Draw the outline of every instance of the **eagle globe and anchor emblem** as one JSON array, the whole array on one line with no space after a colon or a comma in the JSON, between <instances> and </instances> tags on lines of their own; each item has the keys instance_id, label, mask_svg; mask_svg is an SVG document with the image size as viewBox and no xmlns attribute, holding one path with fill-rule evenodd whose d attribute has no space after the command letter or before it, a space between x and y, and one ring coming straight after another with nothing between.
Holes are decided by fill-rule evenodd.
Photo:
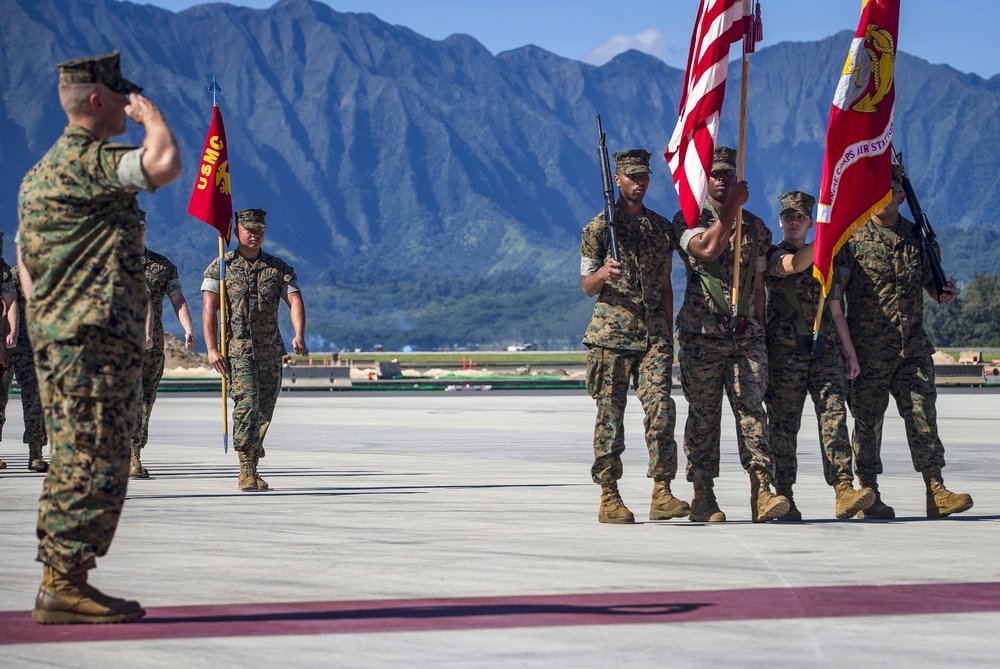
<instances>
[{"instance_id":1,"label":"eagle globe and anchor emblem","mask_svg":"<svg viewBox=\"0 0 1000 669\"><path fill-rule=\"evenodd\" d=\"M886 30L874 24L868 24L864 37L854 37L833 101L835 106L845 111L852 110L863 113L870 113L878 111L878 105L891 89L893 80L895 50L892 35Z\"/></svg>"}]
</instances>

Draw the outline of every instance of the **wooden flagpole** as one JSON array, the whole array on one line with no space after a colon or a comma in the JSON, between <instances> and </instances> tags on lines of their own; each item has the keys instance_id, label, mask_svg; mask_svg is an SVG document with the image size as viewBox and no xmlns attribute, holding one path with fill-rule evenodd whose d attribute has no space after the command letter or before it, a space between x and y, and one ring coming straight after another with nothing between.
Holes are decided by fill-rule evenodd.
<instances>
[{"instance_id":1,"label":"wooden flagpole","mask_svg":"<svg viewBox=\"0 0 1000 669\"><path fill-rule=\"evenodd\" d=\"M228 361L227 354L227 337L226 294L224 248L224 239L220 233L219 240L220 294L220 314L219 347L221 355ZM221 388L224 454L228 452L228 414L227 391L227 376L223 375Z\"/></svg>"},{"instance_id":2,"label":"wooden flagpole","mask_svg":"<svg viewBox=\"0 0 1000 669\"><path fill-rule=\"evenodd\" d=\"M219 296L220 302L219 309L220 317L219 340L219 349L223 359L227 361L227 334L225 263L224 257L225 251L225 236L220 232L218 241L219 255L220 287ZM221 386L222 414L223 439L224 453L228 453L228 426L227 375L223 375ZM213 96L213 108L218 106L217 97L221 90L214 75L209 89ZM228 226L232 224L231 220L226 222Z\"/></svg>"},{"instance_id":3,"label":"wooden flagpole","mask_svg":"<svg viewBox=\"0 0 1000 669\"><path fill-rule=\"evenodd\" d=\"M756 15L750 8L751 0L743 0L744 6L744 38L741 69L741 90L739 124L737 171L736 179L739 183L744 180L744 168L747 96L748 86L749 54L754 52L756 43L761 39L760 7L758 1ZM732 295L732 315L734 319L738 314L742 244L742 206L737 211L734 234L734 261Z\"/></svg>"}]
</instances>

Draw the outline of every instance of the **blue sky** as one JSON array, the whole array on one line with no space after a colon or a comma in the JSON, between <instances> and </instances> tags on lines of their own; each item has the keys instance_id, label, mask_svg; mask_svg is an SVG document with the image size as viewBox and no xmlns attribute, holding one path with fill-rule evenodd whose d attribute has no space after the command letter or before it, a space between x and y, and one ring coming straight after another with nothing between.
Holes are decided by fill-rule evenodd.
<instances>
[{"instance_id":1,"label":"blue sky","mask_svg":"<svg viewBox=\"0 0 1000 669\"><path fill-rule=\"evenodd\" d=\"M382 0L321 0L338 11L374 14L388 23L403 25L427 37L439 40L457 32L471 35L493 53L533 44L565 57L600 64L630 47L656 55L671 65L684 68L698 0L658 0L617 3L594 0ZM945 63L962 72L970 72L988 78L1000 73L1000 42L997 38L997 27L1000 23L1000 3L993 0L901 0L899 49L934 63ZM810 41L826 37L840 30L857 28L861 0L761 0L765 46L784 41ZM197 0L145 0L145 4L154 4L177 12L204 2ZM271 7L276 0L237 0L228 4L259 8Z\"/></svg>"}]
</instances>

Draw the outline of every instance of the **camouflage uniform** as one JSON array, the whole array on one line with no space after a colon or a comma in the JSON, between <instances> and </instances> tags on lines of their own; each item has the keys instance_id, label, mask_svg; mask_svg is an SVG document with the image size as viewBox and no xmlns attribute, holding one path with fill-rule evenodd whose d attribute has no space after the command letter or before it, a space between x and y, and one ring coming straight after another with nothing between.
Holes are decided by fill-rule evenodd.
<instances>
[{"instance_id":1,"label":"camouflage uniform","mask_svg":"<svg viewBox=\"0 0 1000 669\"><path fill-rule=\"evenodd\" d=\"M720 329L716 304L709 290L704 287L701 277L709 275L711 264L690 254L688 250L691 239L718 222L718 211L707 201L702 210L699 226L689 229L681 212L674 217L673 224L679 243L679 254L688 270L684 301L677 318L682 389L689 404L689 415L685 426L684 441L688 481L705 481L719 477L721 413L722 393L724 387L737 421L737 437L741 464L746 471L757 468L773 476L774 465L769 450L766 417L763 402L767 384L768 362L764 326L757 318L753 291L743 279L766 269L766 251L771 243L771 233L761 219L743 209L743 232L740 251L741 295L746 295L745 330L739 335L724 334ZM731 237L730 245L717 260L723 300L728 304L732 294L734 250Z\"/></svg>"},{"instance_id":2,"label":"camouflage uniform","mask_svg":"<svg viewBox=\"0 0 1000 669\"><path fill-rule=\"evenodd\" d=\"M40 540L38 559L61 574L92 567L94 558L107 553L122 509L128 477L129 439L133 429L136 393L140 377L147 298L141 262L142 246L136 192L154 190L140 165L144 149L106 142L81 126L69 125L55 144L23 180L19 195L20 230L19 239L24 266L35 284L26 312L30 338L35 347L36 368L47 431L52 443L52 460L41 497L37 532ZM135 91L137 87L129 82L113 81L113 90ZM119 79L117 53L114 57L114 73Z\"/></svg>"},{"instance_id":3,"label":"camouflage uniform","mask_svg":"<svg viewBox=\"0 0 1000 669\"><path fill-rule=\"evenodd\" d=\"M818 357L801 354L798 344L797 317L788 313L788 307L798 307L802 321L811 333L821 292L821 285L812 274L811 268L796 275L780 276L776 270L782 258L800 250L784 240L768 252L768 269L765 280L768 289L767 330L767 344L769 363L769 381L765 400L770 434L769 441L775 464L774 485L780 490L791 487L796 481L797 463L797 435L800 429L803 406L807 393L812 397L819 425L819 439L823 460L824 477L830 486L842 478L853 480L851 447L848 435L846 417L847 392L843 357L838 336L828 311L824 313L821 329L822 349ZM840 252L834 261L835 276L843 276L846 269L843 265L844 254ZM789 288L794 291L796 304L791 306L785 296ZM828 299L840 299L839 289L835 288Z\"/></svg>"},{"instance_id":4,"label":"camouflage uniform","mask_svg":"<svg viewBox=\"0 0 1000 669\"><path fill-rule=\"evenodd\" d=\"M637 396L645 412L645 431L649 460L647 476L659 480L672 480L676 474L677 464L674 434L676 415L675 403L670 394L672 382L673 346L669 323L670 315L663 312L661 301L661 289L664 276L669 276L675 243L673 231L665 218L645 208L640 216L627 216L619 200L616 217L620 255L624 276L618 281L605 283L599 295L583 343L588 346L587 388L598 407L594 438L595 461L591 472L594 483L611 484L622 476L621 453L625 450L623 420L630 380L634 381ZM605 263L607 254L607 226L603 212L591 220L582 231L581 270L584 275L591 274Z\"/></svg>"},{"instance_id":5,"label":"camouflage uniform","mask_svg":"<svg viewBox=\"0 0 1000 669\"><path fill-rule=\"evenodd\" d=\"M850 272L846 288L847 314L862 374L849 382L848 404L855 421L852 438L857 474L861 480L872 479L883 471L880 455L883 420L890 394L895 398L899 413L903 419L914 468L918 471L945 467L944 447L938 436L936 417L936 388L932 356L934 349L922 327L924 285L932 280L929 261L922 255L912 222L900 216L895 229L883 227L871 220L853 234L845 248Z\"/></svg>"},{"instance_id":6,"label":"camouflage uniform","mask_svg":"<svg viewBox=\"0 0 1000 669\"><path fill-rule=\"evenodd\" d=\"M282 260L261 250L258 259L248 261L235 250L225 255L227 361L230 365L229 392L235 403L233 415L233 437L235 451L261 455L263 443L281 387L282 359L286 351L278 326L278 309L280 301L290 293L300 291L294 269ZM218 260L205 269L202 290L219 294L220 288Z\"/></svg>"},{"instance_id":7,"label":"camouflage uniform","mask_svg":"<svg viewBox=\"0 0 1000 669\"><path fill-rule=\"evenodd\" d=\"M142 367L142 376L139 393L139 408L136 425L132 437L132 446L139 449L143 448L147 443L149 418L156 399L158 385L162 376L164 367L164 330L162 320L164 297L182 291L176 266L166 256L150 251L147 247L142 258L148 292L152 307L153 325L153 346L144 353Z\"/></svg>"},{"instance_id":8,"label":"camouflage uniform","mask_svg":"<svg viewBox=\"0 0 1000 669\"><path fill-rule=\"evenodd\" d=\"M19 315L18 337L15 349L9 349L10 360L0 380L0 431L6 420L6 411L11 383L16 376L21 393L22 412L24 420L23 443L43 447L47 442L44 421L44 416L39 396L33 349L28 335L25 310L26 300L21 288L16 266L10 270L8 281L3 283L2 293L13 293L17 295L16 303Z\"/></svg>"}]
</instances>

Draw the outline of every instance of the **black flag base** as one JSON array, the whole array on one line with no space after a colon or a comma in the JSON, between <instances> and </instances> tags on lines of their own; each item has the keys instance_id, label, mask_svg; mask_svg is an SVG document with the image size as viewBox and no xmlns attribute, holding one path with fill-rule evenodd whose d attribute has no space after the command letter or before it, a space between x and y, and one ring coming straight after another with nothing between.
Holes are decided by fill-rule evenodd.
<instances>
[{"instance_id":1,"label":"black flag base","mask_svg":"<svg viewBox=\"0 0 1000 669\"><path fill-rule=\"evenodd\" d=\"M724 334L732 336L738 336L743 334L745 329L746 321L744 316L739 316L718 314L717 316L720 329Z\"/></svg>"},{"instance_id":2,"label":"black flag base","mask_svg":"<svg viewBox=\"0 0 1000 669\"><path fill-rule=\"evenodd\" d=\"M798 335L797 338L798 347L801 354L808 357L817 357L822 356L824 340L815 338L811 335Z\"/></svg>"}]
</instances>

